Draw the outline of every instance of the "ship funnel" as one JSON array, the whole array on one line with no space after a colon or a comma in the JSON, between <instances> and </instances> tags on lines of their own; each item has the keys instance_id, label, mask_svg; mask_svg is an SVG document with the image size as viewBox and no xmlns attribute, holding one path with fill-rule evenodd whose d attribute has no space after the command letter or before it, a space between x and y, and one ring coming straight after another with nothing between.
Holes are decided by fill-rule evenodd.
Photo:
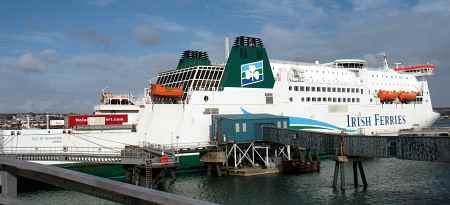
<instances>
[{"instance_id":1,"label":"ship funnel","mask_svg":"<svg viewBox=\"0 0 450 205\"><path fill-rule=\"evenodd\" d=\"M258 88L273 88L275 80L272 71L268 56L264 47L261 39L259 38L244 36L240 36L235 39L229 55L221 81L220 87L235 87Z\"/></svg>"},{"instance_id":2,"label":"ship funnel","mask_svg":"<svg viewBox=\"0 0 450 205\"><path fill-rule=\"evenodd\" d=\"M182 56L177 66L177 69L187 68L190 67L202 65L211 65L207 52L202 51L188 50L187 50L182 53Z\"/></svg>"}]
</instances>

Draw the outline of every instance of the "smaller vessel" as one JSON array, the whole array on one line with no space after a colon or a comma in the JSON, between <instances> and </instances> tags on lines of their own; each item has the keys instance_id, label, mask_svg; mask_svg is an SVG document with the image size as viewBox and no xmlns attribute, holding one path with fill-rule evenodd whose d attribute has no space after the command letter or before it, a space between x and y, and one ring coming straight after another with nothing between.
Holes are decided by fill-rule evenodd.
<instances>
[{"instance_id":1,"label":"smaller vessel","mask_svg":"<svg viewBox=\"0 0 450 205\"><path fill-rule=\"evenodd\" d=\"M380 102L391 102L397 99L398 95L395 91L380 90L380 92L379 90L377 96L380 100Z\"/></svg>"},{"instance_id":2,"label":"smaller vessel","mask_svg":"<svg viewBox=\"0 0 450 205\"><path fill-rule=\"evenodd\" d=\"M415 101L417 96L417 93L413 92L409 92L401 91L398 95L398 100L399 98L400 102L404 103L412 101Z\"/></svg>"},{"instance_id":3,"label":"smaller vessel","mask_svg":"<svg viewBox=\"0 0 450 205\"><path fill-rule=\"evenodd\" d=\"M182 97L184 94L183 87L177 87L173 88L162 86L164 85L157 84L153 84L151 85L150 94L151 96L168 97Z\"/></svg>"}]
</instances>

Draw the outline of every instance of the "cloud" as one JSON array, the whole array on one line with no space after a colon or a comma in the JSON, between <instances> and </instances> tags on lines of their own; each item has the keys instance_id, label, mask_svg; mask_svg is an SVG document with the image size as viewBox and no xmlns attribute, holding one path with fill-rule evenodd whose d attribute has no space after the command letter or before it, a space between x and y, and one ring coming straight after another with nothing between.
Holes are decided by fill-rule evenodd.
<instances>
[{"instance_id":1,"label":"cloud","mask_svg":"<svg viewBox=\"0 0 450 205\"><path fill-rule=\"evenodd\" d=\"M47 70L47 65L42 61L38 58L34 56L30 53L26 53L19 57L16 64L17 68L25 72L34 72L39 73L46 72Z\"/></svg>"},{"instance_id":2,"label":"cloud","mask_svg":"<svg viewBox=\"0 0 450 205\"><path fill-rule=\"evenodd\" d=\"M106 7L112 4L115 0L92 0L88 1L88 4L91 5L99 7Z\"/></svg>"},{"instance_id":3,"label":"cloud","mask_svg":"<svg viewBox=\"0 0 450 205\"><path fill-rule=\"evenodd\" d=\"M262 37L271 57L291 60L310 61L317 59L326 62L341 58L366 58L375 67L382 66L379 52L386 52L392 65L396 62L401 62L405 64L434 63L438 65L438 71L435 77L430 78L430 84L435 105L448 105L450 101L450 95L436 95L448 92L443 88L450 87L450 82L442 79L450 77L450 60L447 56L450 56L450 29L448 21L450 14L448 1L421 1L417 4L404 4L400 1L396 3L381 1L374 2L370 1L354 1L353 8L354 12L328 11L329 13L309 17L308 21L317 23L307 24L290 25L276 17L264 23L260 31L255 33ZM326 22L330 27L325 28L321 26L320 22ZM279 14L284 17L287 14Z\"/></svg>"},{"instance_id":4,"label":"cloud","mask_svg":"<svg viewBox=\"0 0 450 205\"><path fill-rule=\"evenodd\" d=\"M136 27L133 31L133 36L138 42L143 44L146 45L154 45L160 43L160 33L158 32L149 25L145 24L144 25L140 25Z\"/></svg>"},{"instance_id":5,"label":"cloud","mask_svg":"<svg viewBox=\"0 0 450 205\"><path fill-rule=\"evenodd\" d=\"M164 31L173 32L183 32L187 30L188 29L184 26L176 22L167 20L159 16L155 16L141 13L136 15L140 21L144 22L144 23L149 25L156 29Z\"/></svg>"},{"instance_id":6,"label":"cloud","mask_svg":"<svg viewBox=\"0 0 450 205\"><path fill-rule=\"evenodd\" d=\"M12 34L8 34L8 35L4 34L0 34L0 38L4 41L12 41L26 43L31 43L48 44L52 44L62 39L63 37L60 33L54 32L42 32L34 31L32 32L28 32Z\"/></svg>"},{"instance_id":7,"label":"cloud","mask_svg":"<svg viewBox=\"0 0 450 205\"><path fill-rule=\"evenodd\" d=\"M112 41L110 37L100 33L96 31L90 30L92 31L82 31L70 32L66 33L66 37L67 36L70 38L76 39L85 42L100 45L104 46L105 48L109 48L111 45Z\"/></svg>"},{"instance_id":8,"label":"cloud","mask_svg":"<svg viewBox=\"0 0 450 205\"><path fill-rule=\"evenodd\" d=\"M40 74L48 72L49 66L57 63L57 55L55 50L51 49L45 49L38 52L26 52L21 54L17 56L6 56L0 57L0 71L6 72L7 71L20 71L26 73L33 73Z\"/></svg>"},{"instance_id":9,"label":"cloud","mask_svg":"<svg viewBox=\"0 0 450 205\"><path fill-rule=\"evenodd\" d=\"M172 21L169 21L161 17L157 16L153 16L146 14L136 14L139 22L137 26L133 29L131 33L133 38L139 43L143 45L155 45L161 42L161 33L168 34L174 33L176 34L183 33L191 31L191 30L182 25Z\"/></svg>"},{"instance_id":10,"label":"cloud","mask_svg":"<svg viewBox=\"0 0 450 205\"><path fill-rule=\"evenodd\" d=\"M156 53L134 56L115 55L103 53L85 54L74 56L57 56L57 52L48 49L35 53L31 53L31 60L25 60L27 67L36 68L27 65L36 64L42 69L48 71L42 72L38 75L24 75L19 73L14 69L8 66L5 70L1 68L3 61L8 61L10 65L15 65L19 58L30 55L26 54L13 58L0 57L0 93L8 93L8 98L0 101L0 112L43 112L48 111L77 112L81 111L86 112L91 112L93 106L98 103L98 92L107 85L117 94L128 94L131 90L134 95L140 95L148 84L148 80L156 76L159 71L169 69L174 69L179 58L178 54L168 53ZM56 63L47 63L45 55L58 57ZM19 70L22 72L26 72L30 73L35 71L28 71ZM15 89L11 93L11 88Z\"/></svg>"},{"instance_id":11,"label":"cloud","mask_svg":"<svg viewBox=\"0 0 450 205\"><path fill-rule=\"evenodd\" d=\"M425 0L420 0L419 2L413 9L418 12L427 13L439 12L448 13L446 14L450 13L450 1L446 0L435 0L431 1Z\"/></svg>"}]
</instances>

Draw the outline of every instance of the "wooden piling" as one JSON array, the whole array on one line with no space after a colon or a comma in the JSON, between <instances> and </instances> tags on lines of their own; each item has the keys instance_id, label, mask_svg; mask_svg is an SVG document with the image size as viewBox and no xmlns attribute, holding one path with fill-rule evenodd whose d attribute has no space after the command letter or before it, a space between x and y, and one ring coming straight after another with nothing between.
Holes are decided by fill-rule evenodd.
<instances>
[{"instance_id":1,"label":"wooden piling","mask_svg":"<svg viewBox=\"0 0 450 205\"><path fill-rule=\"evenodd\" d=\"M358 162L357 161L353 161L352 163L353 165L353 169L354 185L356 189L358 186L358 171L357 167L358 169L357 164Z\"/></svg>"},{"instance_id":2,"label":"wooden piling","mask_svg":"<svg viewBox=\"0 0 450 205\"><path fill-rule=\"evenodd\" d=\"M365 175L362 163L362 161L358 161L358 164L362 180L364 187L365 190L368 186L368 185Z\"/></svg>"}]
</instances>

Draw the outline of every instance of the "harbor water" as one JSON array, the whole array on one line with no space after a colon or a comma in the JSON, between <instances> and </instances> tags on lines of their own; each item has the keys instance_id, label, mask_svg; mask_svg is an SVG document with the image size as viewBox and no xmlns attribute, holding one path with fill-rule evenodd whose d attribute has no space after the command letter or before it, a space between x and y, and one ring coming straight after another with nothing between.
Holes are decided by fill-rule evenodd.
<instances>
[{"instance_id":1,"label":"harbor water","mask_svg":"<svg viewBox=\"0 0 450 205\"><path fill-rule=\"evenodd\" d=\"M363 163L369 185L367 190L353 187L351 167L349 162L346 168L346 192L336 191L331 188L334 165L334 161L328 160L322 161L320 173L297 175L270 175L247 177L207 177L202 174L179 176L174 184L165 187L165 191L221 204L245 205L284 204L406 204L450 204L450 163L445 163L413 161L393 159L372 159ZM33 204L47 204L51 205L58 204L117 204L115 203L76 192L53 188L29 192L19 194L20 199ZM449 119L438 121L437 126L450 126Z\"/></svg>"}]
</instances>

